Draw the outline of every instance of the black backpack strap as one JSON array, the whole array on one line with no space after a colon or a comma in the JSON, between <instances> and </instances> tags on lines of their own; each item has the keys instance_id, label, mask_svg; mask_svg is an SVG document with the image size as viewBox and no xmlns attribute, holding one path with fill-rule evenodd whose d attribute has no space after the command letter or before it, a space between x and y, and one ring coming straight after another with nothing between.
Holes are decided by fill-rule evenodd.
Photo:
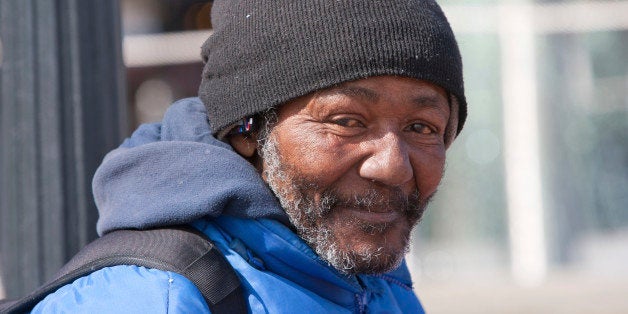
<instances>
[{"instance_id":1,"label":"black backpack strap","mask_svg":"<svg viewBox=\"0 0 628 314\"><path fill-rule=\"evenodd\" d=\"M0 313L22 313L27 312L49 294L79 278L106 267L118 265L134 265L175 272L184 276L193 282L200 291L212 313L248 313L240 281L234 270L224 257L207 237L195 229L185 226L146 230L122 230L111 232L89 244L61 269L53 279L24 298L0 305Z\"/></svg>"}]
</instances>

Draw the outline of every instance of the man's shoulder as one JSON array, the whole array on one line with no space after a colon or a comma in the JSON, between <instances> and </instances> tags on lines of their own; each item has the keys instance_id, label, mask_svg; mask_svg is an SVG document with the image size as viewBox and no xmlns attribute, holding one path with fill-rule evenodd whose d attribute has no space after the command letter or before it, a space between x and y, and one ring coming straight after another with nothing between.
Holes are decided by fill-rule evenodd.
<instances>
[{"instance_id":1,"label":"man's shoulder","mask_svg":"<svg viewBox=\"0 0 628 314\"><path fill-rule=\"evenodd\" d=\"M32 313L59 313L63 312L82 313L115 313L119 312L130 313L177 313L181 312L210 313L201 294L191 281L177 273L131 265L120 265L105 268L80 278L49 295L34 308Z\"/></svg>"}]
</instances>

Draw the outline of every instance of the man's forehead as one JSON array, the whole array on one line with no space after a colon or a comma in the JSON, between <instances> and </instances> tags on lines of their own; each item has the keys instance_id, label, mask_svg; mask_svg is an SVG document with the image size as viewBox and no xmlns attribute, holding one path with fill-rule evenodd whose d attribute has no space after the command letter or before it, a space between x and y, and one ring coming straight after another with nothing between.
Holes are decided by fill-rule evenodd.
<instances>
[{"instance_id":1,"label":"man's forehead","mask_svg":"<svg viewBox=\"0 0 628 314\"><path fill-rule=\"evenodd\" d=\"M439 108L448 107L447 100L447 94L444 89L427 81L395 76L381 76L346 82L313 93L317 96L324 97L344 96L374 103L383 100L387 100L393 97L404 97L419 107L428 107Z\"/></svg>"}]
</instances>

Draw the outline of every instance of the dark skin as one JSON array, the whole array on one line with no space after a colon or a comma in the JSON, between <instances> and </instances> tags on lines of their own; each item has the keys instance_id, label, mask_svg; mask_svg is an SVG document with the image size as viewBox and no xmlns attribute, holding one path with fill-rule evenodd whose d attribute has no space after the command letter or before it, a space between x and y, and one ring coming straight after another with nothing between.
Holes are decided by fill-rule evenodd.
<instances>
[{"instance_id":1,"label":"dark skin","mask_svg":"<svg viewBox=\"0 0 628 314\"><path fill-rule=\"evenodd\" d=\"M345 83L298 98L280 107L278 111L278 120L271 133L276 137L282 161L288 165L292 174L316 183L315 198L326 189L332 187L344 195L358 195L367 190L376 190L385 195L394 189L406 195L418 191L421 201L425 200L436 192L444 171L446 144L445 138L451 112L446 92L441 88L431 83L410 78L393 76L379 76ZM324 223L330 225L340 246L351 251L374 250L383 246L395 252L402 252L412 227L399 211L389 207L369 208L334 208ZM257 142L254 136L233 136L230 143L238 153L255 163ZM377 232L365 230L358 225L387 225ZM263 175L264 165L262 161L258 168Z\"/></svg>"}]
</instances>

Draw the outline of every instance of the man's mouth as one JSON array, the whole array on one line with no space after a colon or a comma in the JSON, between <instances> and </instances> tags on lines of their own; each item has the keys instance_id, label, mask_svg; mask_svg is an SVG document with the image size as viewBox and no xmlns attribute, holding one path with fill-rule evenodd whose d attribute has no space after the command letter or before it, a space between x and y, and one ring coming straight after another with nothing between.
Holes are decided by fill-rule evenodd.
<instances>
[{"instance_id":1,"label":"man's mouth","mask_svg":"<svg viewBox=\"0 0 628 314\"><path fill-rule=\"evenodd\" d=\"M370 208L368 209L356 207L349 207L347 208L351 213L351 215L363 221L374 224L388 224L393 222L397 220L401 217L401 213L397 210L394 210L389 207L375 208Z\"/></svg>"}]
</instances>

